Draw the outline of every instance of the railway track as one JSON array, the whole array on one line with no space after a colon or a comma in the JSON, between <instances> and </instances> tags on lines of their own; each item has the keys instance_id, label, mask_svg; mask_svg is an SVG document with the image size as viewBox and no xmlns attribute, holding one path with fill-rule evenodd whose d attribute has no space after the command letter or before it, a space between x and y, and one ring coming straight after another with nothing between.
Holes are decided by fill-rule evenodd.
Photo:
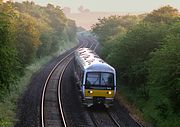
<instances>
[{"instance_id":1,"label":"railway track","mask_svg":"<svg viewBox=\"0 0 180 127\"><path fill-rule=\"evenodd\" d=\"M107 108L100 106L102 107L93 107L92 109L88 110L88 113L93 123L93 126L98 127L143 127L142 125L135 120L133 118L134 122L132 122L131 116L128 117L127 115L125 119L125 115L122 114L122 113L117 114L114 110L110 109L105 109ZM119 117L118 115L123 115Z\"/></svg>"},{"instance_id":2,"label":"railway track","mask_svg":"<svg viewBox=\"0 0 180 127\"><path fill-rule=\"evenodd\" d=\"M107 113L108 115L117 127L121 127L117 120L115 119L114 114L111 114L108 110Z\"/></svg>"},{"instance_id":3,"label":"railway track","mask_svg":"<svg viewBox=\"0 0 180 127\"><path fill-rule=\"evenodd\" d=\"M71 57L72 57L73 51L70 53L60 61L54 67L51 71L44 85L42 96L41 105L41 125L42 127L51 126L61 126L63 125L61 119L62 118L63 120L63 114L60 114L61 108L60 110L58 102L57 99L58 90L57 92L58 86L58 82L61 78L62 77L58 75L62 75L64 68L66 68L66 64L64 63L68 62Z\"/></svg>"},{"instance_id":4,"label":"railway track","mask_svg":"<svg viewBox=\"0 0 180 127\"><path fill-rule=\"evenodd\" d=\"M75 49L68 54L56 64L49 74L45 82L42 93L41 104L41 125L42 127L46 127L51 126L51 127L63 126L65 127L69 125L68 124L66 121L66 119L62 102L61 93L61 83L63 75L68 65L72 60L74 56L73 54L75 50ZM86 46L84 44L79 47L87 47L92 48L95 43L92 44L88 46L88 42Z\"/></svg>"},{"instance_id":5,"label":"railway track","mask_svg":"<svg viewBox=\"0 0 180 127\"><path fill-rule=\"evenodd\" d=\"M111 126L116 127L133 127L131 126L135 127L133 126L138 127L144 127L141 124L134 119L132 118L132 116L130 114L129 116L123 115L126 116L126 118L124 119L129 119L129 121L133 120L132 119L135 121L136 122L133 122L127 123L127 121L123 119L122 121L119 116L113 111L106 109L101 112L102 109L99 109L100 112L97 112L96 109L95 110L91 110L89 111L88 109L88 113L92 121L94 126L99 127ZM95 51L98 46L98 44L93 47L94 51ZM96 43L96 40L91 40L95 43ZM127 117L130 117L131 117L131 119ZM103 118L104 120L104 121L102 120Z\"/></svg>"},{"instance_id":6,"label":"railway track","mask_svg":"<svg viewBox=\"0 0 180 127\"><path fill-rule=\"evenodd\" d=\"M67 65L64 63L68 63L68 62L73 56L73 54L74 50L68 54L60 61L56 64L49 74L44 85L41 102L41 125L42 127L49 126L61 126L63 125L61 120L63 117L62 113L61 115L60 113L61 109L59 107L58 101L57 99L59 91L57 91L58 87L58 81L61 79L64 68L66 68Z\"/></svg>"},{"instance_id":7,"label":"railway track","mask_svg":"<svg viewBox=\"0 0 180 127\"><path fill-rule=\"evenodd\" d=\"M106 110L105 112L103 111L104 112L100 112L100 116L101 115L100 117L98 116L99 114L98 115L99 111L98 113L93 111L94 110L90 110L89 112L88 110L88 113L94 125L94 126L99 127L104 127L108 125L109 126L113 126L113 127L117 126L118 127L122 127L120 125L114 117L110 112ZM110 119L108 119L109 123L112 123L110 124L105 124L107 125L104 124L100 121L97 120L101 119L101 117L102 116ZM98 46L98 43L94 41L92 42L97 43L96 45L92 45L93 51L95 51ZM104 119L103 117L102 119ZM97 116L99 117L96 117Z\"/></svg>"},{"instance_id":8,"label":"railway track","mask_svg":"<svg viewBox=\"0 0 180 127\"><path fill-rule=\"evenodd\" d=\"M22 101L23 107L21 112L20 110L20 114L24 114L21 116L21 121L15 127L34 126L38 126L47 127L49 126L54 127L58 127L69 126L67 127L75 126L73 127L80 126L90 127L95 126L111 126L130 127L142 127L123 107L117 104L110 109L110 114L105 110L100 109L98 110L91 110L89 115L89 109L86 109L82 106L81 101L79 90L74 84L76 83L72 76L73 75L72 70L74 65L73 60L73 51L79 47L76 47L68 51L67 51L55 59L51 61L45 66L42 69L39 73L35 74L25 95ZM96 39L80 37L79 45L83 46L82 43L90 43L86 46L93 50L100 51L100 49L96 50L98 45Z\"/></svg>"},{"instance_id":9,"label":"railway track","mask_svg":"<svg viewBox=\"0 0 180 127\"><path fill-rule=\"evenodd\" d=\"M98 111L97 111L93 109L93 112L92 110L88 111L90 117L94 125L94 126L99 127L111 127L109 126L114 127L122 127L114 117L114 115L110 113L107 109L103 109L102 111L102 109Z\"/></svg>"},{"instance_id":10,"label":"railway track","mask_svg":"<svg viewBox=\"0 0 180 127\"><path fill-rule=\"evenodd\" d=\"M64 73L64 72L68 65L72 60L72 57L67 63L62 71L62 72L60 76L59 82L58 85L59 83L58 88L58 99L60 110L61 116L63 123L64 127L67 127L68 125L68 123L67 122L64 114L65 114L63 109L62 98L60 90L61 92L61 85L62 77Z\"/></svg>"},{"instance_id":11,"label":"railway track","mask_svg":"<svg viewBox=\"0 0 180 127\"><path fill-rule=\"evenodd\" d=\"M71 108L71 112L68 113L67 105L70 104L65 100L67 93L64 97L64 90L67 90L67 88L62 89L64 88L61 87L68 83L63 84L62 82L64 73L70 64L74 57L73 52L74 54L75 49L69 53L62 59L56 64L49 74L44 85L42 96L41 105L41 126L44 127L49 127L47 126L55 127L59 126L60 127L65 127L82 125L83 127L83 124L79 123L78 122L74 124L74 121L77 121L81 119L81 117L77 118L74 119L77 119L73 121L71 117L74 112L75 108ZM118 118L116 113L110 112L106 109L105 111L93 111L95 110L88 111L87 116L88 114L92 123L90 126L103 127L107 126L120 127L130 127L129 125L123 124L126 122L122 121ZM98 45L96 41L91 41L92 44L86 45L82 45L79 47L89 47L90 49L95 51ZM83 41L87 43L90 42L88 41L90 40ZM75 114L75 117L78 117L78 114ZM85 127L88 124L84 124ZM63 92L60 91L63 89Z\"/></svg>"}]
</instances>

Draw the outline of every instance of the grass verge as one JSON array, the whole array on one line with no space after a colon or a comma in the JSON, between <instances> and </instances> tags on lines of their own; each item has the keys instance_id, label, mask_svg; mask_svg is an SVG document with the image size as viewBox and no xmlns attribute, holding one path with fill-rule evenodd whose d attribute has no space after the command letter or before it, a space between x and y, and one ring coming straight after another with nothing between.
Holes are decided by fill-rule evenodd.
<instances>
[{"instance_id":1,"label":"grass verge","mask_svg":"<svg viewBox=\"0 0 180 127\"><path fill-rule=\"evenodd\" d=\"M136 90L136 92L134 92L127 86L118 86L118 90L116 98L122 106L124 106L128 111L131 117L136 121L145 127L154 127L152 126L159 127L179 127L180 123L180 119L179 114L178 112L172 112L170 109L169 111L167 106L162 107L164 108L167 110L162 110L165 111L166 115L162 114L162 111L154 107L156 107L158 103L156 102L160 102L160 98L163 96L155 96L154 98L152 97L148 100L143 99Z\"/></svg>"},{"instance_id":2,"label":"grass verge","mask_svg":"<svg viewBox=\"0 0 180 127\"><path fill-rule=\"evenodd\" d=\"M41 69L42 66L49 62L52 58L56 57L60 54L61 54L65 51L75 46L77 44L73 43L69 43L71 42L67 43L62 47L59 50L59 51L52 55L47 56L40 59L35 60L35 62L30 65L26 67L25 75L22 77L20 79L16 88L17 89L11 89L9 93L4 96L4 101L2 102L0 102L0 127L12 127L17 120L16 118L17 104L18 100L26 89L28 84L29 84L31 78L34 73Z\"/></svg>"},{"instance_id":3,"label":"grass verge","mask_svg":"<svg viewBox=\"0 0 180 127\"><path fill-rule=\"evenodd\" d=\"M130 116L138 123L142 126L146 127L150 127L151 125L145 121L145 120L142 113L139 109L135 104L136 103L134 103L130 100L128 99L131 97L128 97L128 92L127 88L122 86L118 86L119 91L118 89L117 91L116 98L117 101L118 99L119 104L126 108L127 109Z\"/></svg>"}]
</instances>

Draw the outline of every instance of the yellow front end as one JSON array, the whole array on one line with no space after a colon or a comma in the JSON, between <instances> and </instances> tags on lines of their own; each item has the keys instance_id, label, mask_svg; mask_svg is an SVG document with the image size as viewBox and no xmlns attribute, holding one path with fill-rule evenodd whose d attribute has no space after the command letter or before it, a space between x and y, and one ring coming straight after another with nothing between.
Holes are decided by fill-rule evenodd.
<instances>
[{"instance_id":1,"label":"yellow front end","mask_svg":"<svg viewBox=\"0 0 180 127\"><path fill-rule=\"evenodd\" d=\"M86 89L84 92L84 97L83 104L87 106L88 107L89 107L95 104L103 104L107 107L109 107L113 105L114 98L114 94L115 94L114 90L99 90L95 89L97 90L91 89Z\"/></svg>"},{"instance_id":2,"label":"yellow front end","mask_svg":"<svg viewBox=\"0 0 180 127\"><path fill-rule=\"evenodd\" d=\"M114 98L114 90L98 90L86 89L85 92L85 97L101 97L110 98Z\"/></svg>"}]
</instances>

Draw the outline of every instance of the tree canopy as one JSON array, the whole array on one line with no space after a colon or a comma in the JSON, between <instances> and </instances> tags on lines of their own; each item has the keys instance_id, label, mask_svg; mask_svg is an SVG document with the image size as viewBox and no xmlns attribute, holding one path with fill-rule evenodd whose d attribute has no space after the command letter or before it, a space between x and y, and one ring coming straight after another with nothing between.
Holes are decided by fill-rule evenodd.
<instances>
[{"instance_id":1,"label":"tree canopy","mask_svg":"<svg viewBox=\"0 0 180 127\"><path fill-rule=\"evenodd\" d=\"M46 6L41 6L37 5L33 2L28 2L28 1L20 3L16 2L9 2L3 3L2 0L0 2L0 38L0 60L1 58L0 67L0 101L2 100L4 95L9 91L11 87L15 87L17 85L16 82L20 76L24 73L25 68L32 63L35 59L55 53L61 47L66 43L73 42L76 36L76 26L74 21L67 18L66 17L59 6L56 6L49 4Z\"/></svg>"},{"instance_id":2,"label":"tree canopy","mask_svg":"<svg viewBox=\"0 0 180 127\"><path fill-rule=\"evenodd\" d=\"M180 104L179 100L180 94L180 81L179 77L180 71L180 44L179 40L180 34L180 14L178 10L170 6L165 6L144 15L134 16L130 16L118 17L118 16L100 19L92 28L92 32L98 36L100 43L102 47L102 57L113 66L114 66L117 72L118 76L118 82L120 91L124 93L130 101L136 105L142 112L146 120L150 121L154 126L163 127L175 127L180 126L179 117L179 108ZM125 25L123 24L125 21Z\"/></svg>"}]
</instances>

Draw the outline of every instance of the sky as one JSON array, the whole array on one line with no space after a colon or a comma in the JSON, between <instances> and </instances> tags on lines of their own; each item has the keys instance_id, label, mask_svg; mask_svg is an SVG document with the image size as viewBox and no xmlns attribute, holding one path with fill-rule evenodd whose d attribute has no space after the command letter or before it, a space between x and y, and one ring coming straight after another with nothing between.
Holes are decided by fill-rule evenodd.
<instances>
[{"instance_id":1,"label":"sky","mask_svg":"<svg viewBox=\"0 0 180 127\"><path fill-rule=\"evenodd\" d=\"M88 30L92 27L91 26L97 22L99 17L100 18L107 17L111 15L117 15L136 14L140 14L149 13L153 11L154 10L166 5L169 5L176 8L180 11L180 0L27 0L29 1L33 1L37 4L46 6L49 3L60 6L63 10L68 18L75 20L77 26L80 26ZM28 1L26 0L10 0L20 2L24 1Z\"/></svg>"},{"instance_id":2,"label":"sky","mask_svg":"<svg viewBox=\"0 0 180 127\"><path fill-rule=\"evenodd\" d=\"M61 6L62 8L67 7L71 8L71 12L73 13L77 13L80 6L83 6L85 10L86 9L89 9L90 11L97 12L117 12L136 13L140 13L149 12L165 5L170 5L180 10L180 0L31 0L29 1L33 1L38 4L45 5L48 3ZM12 0L15 1L21 2L24 0Z\"/></svg>"}]
</instances>

